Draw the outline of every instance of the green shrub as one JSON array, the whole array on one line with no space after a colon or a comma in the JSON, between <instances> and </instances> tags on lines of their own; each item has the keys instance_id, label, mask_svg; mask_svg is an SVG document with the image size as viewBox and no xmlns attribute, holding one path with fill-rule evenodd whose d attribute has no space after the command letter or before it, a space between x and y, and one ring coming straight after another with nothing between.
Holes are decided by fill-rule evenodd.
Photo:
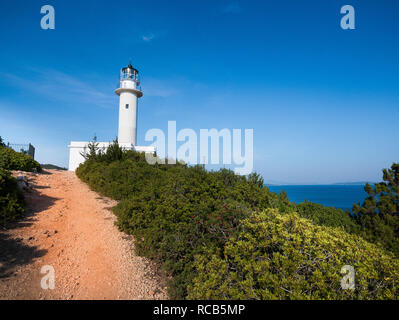
<instances>
[{"instance_id":1,"label":"green shrub","mask_svg":"<svg viewBox=\"0 0 399 320\"><path fill-rule=\"evenodd\" d=\"M27 171L31 172L35 169L40 173L42 169L39 163L34 160L30 155L24 154L20 152L17 152L10 148L2 146L0 146L0 168L8 170L16 170Z\"/></svg>"},{"instance_id":2,"label":"green shrub","mask_svg":"<svg viewBox=\"0 0 399 320\"><path fill-rule=\"evenodd\" d=\"M338 228L316 226L309 220L299 217L296 213L281 214L276 210L270 209L262 212L255 213L242 221L242 230L227 242L221 254L197 255L195 265L195 277L188 293L188 299L396 299L399 295L399 261L379 247L369 243L357 236L351 235ZM341 269L344 265L352 265L355 271L355 290L343 290L340 283L342 278Z\"/></svg>"},{"instance_id":3,"label":"green shrub","mask_svg":"<svg viewBox=\"0 0 399 320\"><path fill-rule=\"evenodd\" d=\"M302 217L312 220L316 225L336 227L342 227L349 233L358 234L360 230L359 226L348 211L344 211L333 207L328 207L315 203L305 201L301 203L294 206L294 210Z\"/></svg>"},{"instance_id":4,"label":"green shrub","mask_svg":"<svg viewBox=\"0 0 399 320\"><path fill-rule=\"evenodd\" d=\"M292 280L292 286L284 288L295 293L284 296L276 283L261 282L255 285L261 292L256 298L278 297L287 298L351 298L362 298L370 288L364 289L362 294L339 296L335 281L339 275L335 271L317 270L317 263L311 267L312 260L303 260L307 269L303 271L305 276L301 279L293 268L304 251L320 256L324 251L342 255L347 263L359 267L354 260L357 256L353 252L365 252L373 256L370 244L348 233L358 233L358 227L349 214L341 210L310 203L299 204L289 203L286 193L274 194L265 187L260 175L238 176L229 170L207 171L201 166L189 166L182 164L149 165L145 159L145 155L131 151L122 152L116 144L106 153L96 152L94 143L86 161L77 168L76 174L94 190L113 199L121 200L114 210L119 228L135 237L135 247L138 254L158 261L171 279L168 284L168 296L175 299L212 297L229 298L240 298L248 295L248 288L228 278L231 268L219 275L213 272L214 263L221 268L231 262L222 255L228 250L237 255L242 254L243 261L241 275L247 277L245 263L252 269L251 245L241 247L240 236L247 233L249 220L256 216L258 211L268 210L258 215L265 218L269 229L263 234L254 234L253 242L263 241L263 237L269 236L282 242L278 229L284 231L279 220L292 219L294 212L299 225L305 224L310 231L295 235L302 241L293 244L288 236L287 247L281 246L280 251L292 260L292 266L288 263L280 278L288 285L287 279ZM384 254L382 249L375 247L381 259L380 263L397 262L388 254ZM234 290L221 297L219 288L227 283ZM348 240L348 245L337 245L335 237L326 235L330 232L340 238ZM368 264L370 274L381 274L379 265ZM342 261L335 256L331 260L334 269ZM320 274L325 275L328 283L323 286ZM384 293L374 296L390 298L389 292ZM266 258L273 247L262 253ZM303 242L307 246L306 251L299 245ZM210 275L219 281L207 279ZM262 257L254 257L262 262ZM306 288L303 292L296 288ZM316 247L310 248L314 241ZM207 274L207 267L212 272Z\"/></svg>"},{"instance_id":5,"label":"green shrub","mask_svg":"<svg viewBox=\"0 0 399 320\"><path fill-rule=\"evenodd\" d=\"M0 222L2 223L15 220L21 216L24 212L24 199L22 194L17 187L17 183L16 179L11 176L10 172L4 169L0 168Z\"/></svg>"}]
</instances>

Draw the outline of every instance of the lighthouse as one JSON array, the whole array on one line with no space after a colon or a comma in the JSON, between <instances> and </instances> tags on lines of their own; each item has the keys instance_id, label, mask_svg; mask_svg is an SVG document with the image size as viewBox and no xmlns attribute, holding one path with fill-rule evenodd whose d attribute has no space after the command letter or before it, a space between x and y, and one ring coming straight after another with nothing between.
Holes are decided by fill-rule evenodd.
<instances>
[{"instance_id":1,"label":"lighthouse","mask_svg":"<svg viewBox=\"0 0 399 320\"><path fill-rule=\"evenodd\" d=\"M140 87L139 74L138 70L134 68L130 63L128 66L121 69L120 76L120 86L114 91L119 97L119 115L118 138L118 143L122 145L126 144L136 146L137 144L137 118L138 100L143 94Z\"/></svg>"},{"instance_id":2,"label":"lighthouse","mask_svg":"<svg viewBox=\"0 0 399 320\"><path fill-rule=\"evenodd\" d=\"M133 150L137 152L141 152L155 154L155 146L137 146L137 122L138 100L143 94L141 90L138 70L133 67L131 63L126 67L122 68L120 72L120 81L118 87L115 92L119 97L119 113L118 136L118 145L125 150ZM75 171L78 166L85 161L84 155L87 151L90 142L86 141L71 141L69 145L70 152L69 161L69 171ZM105 153L111 142L97 142L96 144L99 150Z\"/></svg>"}]
</instances>

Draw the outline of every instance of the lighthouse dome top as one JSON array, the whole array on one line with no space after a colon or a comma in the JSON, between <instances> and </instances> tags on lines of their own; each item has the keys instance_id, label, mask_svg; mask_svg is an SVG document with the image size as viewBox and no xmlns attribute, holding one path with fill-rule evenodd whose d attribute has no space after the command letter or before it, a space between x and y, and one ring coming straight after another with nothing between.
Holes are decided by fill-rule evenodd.
<instances>
[{"instance_id":1,"label":"lighthouse dome top","mask_svg":"<svg viewBox=\"0 0 399 320\"><path fill-rule=\"evenodd\" d=\"M132 66L130 62L129 65L126 67L122 68L122 72L126 72L137 73L137 74L139 73L137 69Z\"/></svg>"}]
</instances>

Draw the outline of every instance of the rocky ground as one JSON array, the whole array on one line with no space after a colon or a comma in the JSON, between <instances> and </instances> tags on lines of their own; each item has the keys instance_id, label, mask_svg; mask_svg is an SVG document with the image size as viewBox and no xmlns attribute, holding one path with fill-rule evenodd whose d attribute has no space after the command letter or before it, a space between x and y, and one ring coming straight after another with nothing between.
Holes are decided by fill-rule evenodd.
<instances>
[{"instance_id":1,"label":"rocky ground","mask_svg":"<svg viewBox=\"0 0 399 320\"><path fill-rule=\"evenodd\" d=\"M100 196L92 191L71 172L54 170L49 170L41 174L23 173L28 183L28 188L24 191L28 205L26 216L21 221L0 228L0 299L167 299L165 281L156 265L147 259L134 255L134 239L118 231L114 224L116 218L110 210L117 202ZM50 282L42 280L48 273L41 274L43 266L51 266L55 273L54 281L55 289L43 289L41 283L48 286Z\"/></svg>"}]
</instances>

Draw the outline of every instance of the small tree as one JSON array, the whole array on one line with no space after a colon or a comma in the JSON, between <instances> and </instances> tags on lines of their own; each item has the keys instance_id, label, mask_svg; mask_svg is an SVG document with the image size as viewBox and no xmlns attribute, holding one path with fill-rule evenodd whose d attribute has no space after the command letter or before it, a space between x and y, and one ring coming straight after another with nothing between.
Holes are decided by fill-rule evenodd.
<instances>
[{"instance_id":1,"label":"small tree","mask_svg":"<svg viewBox=\"0 0 399 320\"><path fill-rule=\"evenodd\" d=\"M367 183L364 189L367 192L368 196L362 205L358 204L353 206L353 212L355 218L362 228L362 231L369 240L382 243L388 249L392 251L399 257L399 163L394 163L390 169L383 169L383 181L374 185L374 187Z\"/></svg>"},{"instance_id":2,"label":"small tree","mask_svg":"<svg viewBox=\"0 0 399 320\"><path fill-rule=\"evenodd\" d=\"M99 149L96 135L94 135L93 140L87 145L88 152L85 147L85 149L83 153L80 154L86 159L84 160L95 160L101 153L101 151Z\"/></svg>"},{"instance_id":3,"label":"small tree","mask_svg":"<svg viewBox=\"0 0 399 320\"><path fill-rule=\"evenodd\" d=\"M5 144L3 139L0 135L0 147L6 147L6 144Z\"/></svg>"},{"instance_id":4,"label":"small tree","mask_svg":"<svg viewBox=\"0 0 399 320\"><path fill-rule=\"evenodd\" d=\"M124 159L123 158L124 153L122 148L119 145L117 139L115 139L112 144L109 145L105 153L105 160L109 162L120 160Z\"/></svg>"}]
</instances>

